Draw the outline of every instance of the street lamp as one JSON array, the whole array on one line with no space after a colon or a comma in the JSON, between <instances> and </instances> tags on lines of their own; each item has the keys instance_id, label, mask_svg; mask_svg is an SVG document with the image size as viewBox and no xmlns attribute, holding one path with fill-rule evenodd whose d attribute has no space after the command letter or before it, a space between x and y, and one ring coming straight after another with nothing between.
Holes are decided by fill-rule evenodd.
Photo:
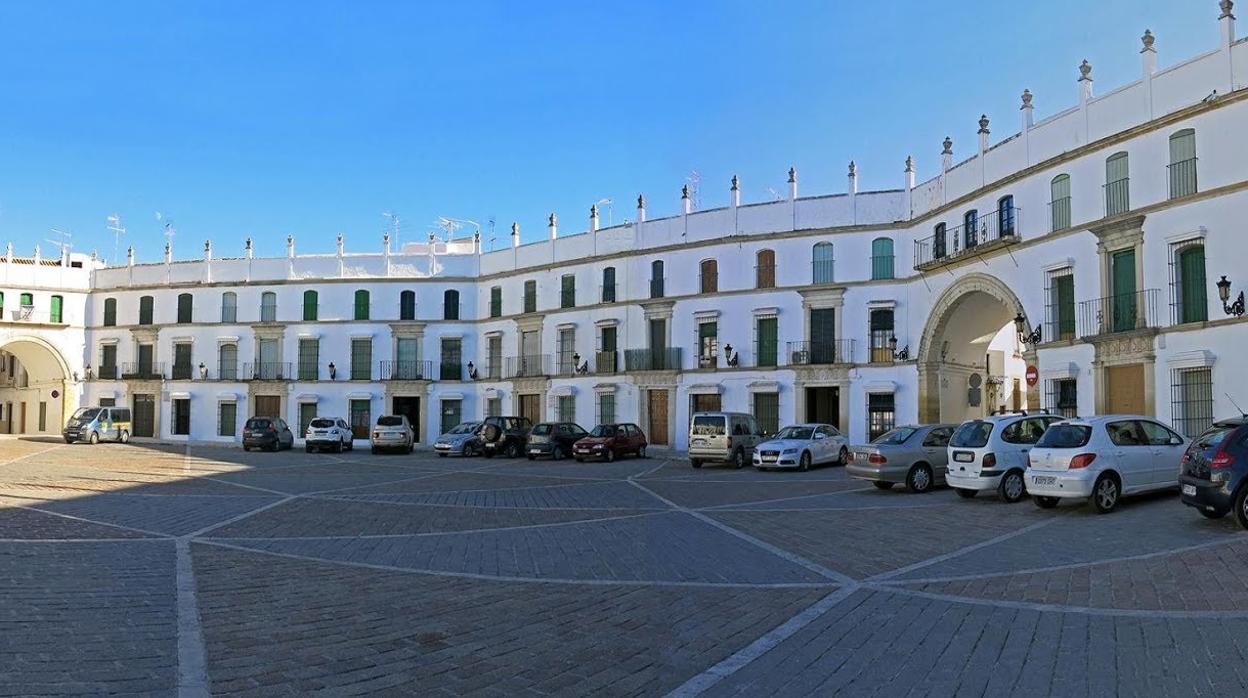
<instances>
[{"instance_id":1,"label":"street lamp","mask_svg":"<svg viewBox=\"0 0 1248 698\"><path fill-rule=\"evenodd\" d=\"M1245 295L1243 291L1240 292L1235 302L1227 304L1230 298L1231 283L1224 274L1216 284L1218 291L1219 297L1223 304L1225 314L1237 317L1243 316L1245 312Z\"/></svg>"},{"instance_id":2,"label":"street lamp","mask_svg":"<svg viewBox=\"0 0 1248 698\"><path fill-rule=\"evenodd\" d=\"M207 380L208 370L205 364L201 361L198 366L199 376L201 380Z\"/></svg>"},{"instance_id":3,"label":"street lamp","mask_svg":"<svg viewBox=\"0 0 1248 698\"><path fill-rule=\"evenodd\" d=\"M337 373L335 364L331 361L328 365L329 376L331 381L336 380L336 373Z\"/></svg>"},{"instance_id":4,"label":"street lamp","mask_svg":"<svg viewBox=\"0 0 1248 698\"><path fill-rule=\"evenodd\" d=\"M895 335L891 335L888 341L890 350L893 356L894 360L901 361L908 360L909 356L908 344L899 351L897 349L898 340Z\"/></svg>"},{"instance_id":5,"label":"street lamp","mask_svg":"<svg viewBox=\"0 0 1248 698\"><path fill-rule=\"evenodd\" d=\"M1019 341L1024 344L1033 346L1041 342L1042 328L1038 326L1028 333L1027 328L1027 320L1020 310L1014 319L1016 331Z\"/></svg>"}]
</instances>

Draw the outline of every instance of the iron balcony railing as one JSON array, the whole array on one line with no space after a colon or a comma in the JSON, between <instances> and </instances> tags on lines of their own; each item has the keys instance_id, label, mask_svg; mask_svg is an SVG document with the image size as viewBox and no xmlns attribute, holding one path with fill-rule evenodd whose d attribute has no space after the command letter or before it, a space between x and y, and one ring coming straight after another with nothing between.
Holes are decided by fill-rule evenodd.
<instances>
[{"instance_id":1,"label":"iron balcony railing","mask_svg":"<svg viewBox=\"0 0 1248 698\"><path fill-rule=\"evenodd\" d=\"M463 380L464 376L464 372L463 363L456 361L441 361L439 365L439 380Z\"/></svg>"},{"instance_id":2,"label":"iron balcony railing","mask_svg":"<svg viewBox=\"0 0 1248 698\"><path fill-rule=\"evenodd\" d=\"M852 363L853 349L853 339L838 339L840 340L787 342L787 359L791 365L847 364Z\"/></svg>"},{"instance_id":3,"label":"iron balcony railing","mask_svg":"<svg viewBox=\"0 0 1248 698\"><path fill-rule=\"evenodd\" d=\"M677 347L668 347L664 348L630 349L625 351L625 367L627 371L645 371L678 370L682 369L682 349Z\"/></svg>"},{"instance_id":4,"label":"iron balcony railing","mask_svg":"<svg viewBox=\"0 0 1248 698\"><path fill-rule=\"evenodd\" d=\"M479 373L479 379L486 380L501 380L503 375L503 361L501 357L492 357L487 359L484 366Z\"/></svg>"},{"instance_id":5,"label":"iron balcony railing","mask_svg":"<svg viewBox=\"0 0 1248 698\"><path fill-rule=\"evenodd\" d=\"M1103 184L1106 217L1125 213L1130 210L1129 185L1129 178L1124 178Z\"/></svg>"},{"instance_id":6,"label":"iron balcony railing","mask_svg":"<svg viewBox=\"0 0 1248 698\"><path fill-rule=\"evenodd\" d=\"M834 260L830 259L812 261L812 284L817 285L830 284L834 283Z\"/></svg>"},{"instance_id":7,"label":"iron balcony railing","mask_svg":"<svg viewBox=\"0 0 1248 698\"><path fill-rule=\"evenodd\" d=\"M921 270L950 262L969 254L997 248L1003 244L1013 243L1020 239L1019 229L1022 211L1017 206L986 213L977 219L971 228L965 224L947 229L943 234L936 234L914 242L914 269Z\"/></svg>"},{"instance_id":8,"label":"iron balcony railing","mask_svg":"<svg viewBox=\"0 0 1248 698\"><path fill-rule=\"evenodd\" d=\"M895 355L893 347L894 330L890 329L869 330L869 363L891 363L895 361Z\"/></svg>"},{"instance_id":9,"label":"iron balcony railing","mask_svg":"<svg viewBox=\"0 0 1248 698\"><path fill-rule=\"evenodd\" d=\"M700 272L698 285L699 293L703 294L718 293L718 272L717 271Z\"/></svg>"},{"instance_id":10,"label":"iron balcony railing","mask_svg":"<svg viewBox=\"0 0 1248 698\"><path fill-rule=\"evenodd\" d=\"M165 375L164 362L129 362L122 364L122 379L163 379Z\"/></svg>"},{"instance_id":11,"label":"iron balcony railing","mask_svg":"<svg viewBox=\"0 0 1248 698\"><path fill-rule=\"evenodd\" d=\"M776 284L776 264L760 264L755 267L756 276L755 281L756 288L761 289L774 288Z\"/></svg>"},{"instance_id":12,"label":"iron balcony railing","mask_svg":"<svg viewBox=\"0 0 1248 698\"><path fill-rule=\"evenodd\" d=\"M277 322L277 308L276 303L265 303L261 305L260 312L260 323Z\"/></svg>"},{"instance_id":13,"label":"iron balcony railing","mask_svg":"<svg viewBox=\"0 0 1248 698\"><path fill-rule=\"evenodd\" d=\"M245 363L242 378L246 380L289 380L293 378L291 362L277 362L268 361L264 362Z\"/></svg>"},{"instance_id":14,"label":"iron balcony railing","mask_svg":"<svg viewBox=\"0 0 1248 698\"><path fill-rule=\"evenodd\" d=\"M505 357L505 378L520 378L539 377L551 375L552 356L547 354L535 354Z\"/></svg>"},{"instance_id":15,"label":"iron balcony railing","mask_svg":"<svg viewBox=\"0 0 1248 698\"><path fill-rule=\"evenodd\" d=\"M175 362L172 366L170 375L172 380L190 380L194 378L196 373L195 367L192 364Z\"/></svg>"},{"instance_id":16,"label":"iron balcony railing","mask_svg":"<svg viewBox=\"0 0 1248 698\"><path fill-rule=\"evenodd\" d=\"M118 376L119 372L117 364L108 365L106 364L98 367L95 372L95 378L102 380L115 380Z\"/></svg>"},{"instance_id":17,"label":"iron balcony railing","mask_svg":"<svg viewBox=\"0 0 1248 698\"><path fill-rule=\"evenodd\" d=\"M594 372L598 374L614 374L618 372L619 368L619 359L618 352L614 351L599 351L595 353Z\"/></svg>"},{"instance_id":18,"label":"iron balcony railing","mask_svg":"<svg viewBox=\"0 0 1248 698\"><path fill-rule=\"evenodd\" d=\"M1158 289L1146 289L1139 291L1114 295L1080 302L1079 307L1079 337L1092 337L1161 326L1162 317L1157 312Z\"/></svg>"},{"instance_id":19,"label":"iron balcony railing","mask_svg":"<svg viewBox=\"0 0 1248 698\"><path fill-rule=\"evenodd\" d=\"M1171 199L1187 196L1197 193L1197 159L1193 158L1168 164L1169 182L1169 191Z\"/></svg>"},{"instance_id":20,"label":"iron balcony railing","mask_svg":"<svg viewBox=\"0 0 1248 698\"><path fill-rule=\"evenodd\" d=\"M1051 231L1055 231L1062 230L1071 226L1072 222L1071 196L1064 196L1050 202L1051 226Z\"/></svg>"},{"instance_id":21,"label":"iron balcony railing","mask_svg":"<svg viewBox=\"0 0 1248 698\"><path fill-rule=\"evenodd\" d=\"M379 363L381 380L431 380L433 376L432 369L432 360L384 360Z\"/></svg>"},{"instance_id":22,"label":"iron balcony railing","mask_svg":"<svg viewBox=\"0 0 1248 698\"><path fill-rule=\"evenodd\" d=\"M585 359L576 354L575 360L572 354L562 354L555 355L555 375L562 377L577 375L577 371L581 364L585 363Z\"/></svg>"}]
</instances>

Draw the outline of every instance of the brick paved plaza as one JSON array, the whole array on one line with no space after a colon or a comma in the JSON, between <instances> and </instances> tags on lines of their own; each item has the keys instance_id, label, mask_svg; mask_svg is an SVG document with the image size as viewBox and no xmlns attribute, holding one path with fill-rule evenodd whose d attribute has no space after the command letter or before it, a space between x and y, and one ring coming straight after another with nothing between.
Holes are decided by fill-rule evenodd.
<instances>
[{"instance_id":1,"label":"brick paved plaza","mask_svg":"<svg viewBox=\"0 0 1248 698\"><path fill-rule=\"evenodd\" d=\"M1248 688L1248 538L1228 520L1207 521L1169 495L1129 501L1109 517L1065 505L1055 512L988 499L961 501L946 490L924 495L877 491L832 468L797 474L689 468L683 461L641 460L588 464L403 456L272 454L218 448L65 444L11 439L0 440L0 694L9 695L124 692L165 695L407 692L424 695L859 695L978 695L1243 694Z\"/></svg>"}]
</instances>

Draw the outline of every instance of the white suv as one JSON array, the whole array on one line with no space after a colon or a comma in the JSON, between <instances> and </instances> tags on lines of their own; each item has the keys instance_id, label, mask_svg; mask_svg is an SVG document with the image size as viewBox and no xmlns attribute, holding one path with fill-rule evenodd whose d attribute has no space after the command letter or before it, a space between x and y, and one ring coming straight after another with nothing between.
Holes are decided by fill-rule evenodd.
<instances>
[{"instance_id":1,"label":"white suv","mask_svg":"<svg viewBox=\"0 0 1248 698\"><path fill-rule=\"evenodd\" d=\"M1060 417L1048 415L1030 415L1022 414L995 415L965 422L958 427L949 443L946 481L961 497L970 498L981 492L996 490L1006 502L1015 503L1027 495L1025 473L1028 463L1028 453L1038 441L1050 424L1060 421Z\"/></svg>"},{"instance_id":2,"label":"white suv","mask_svg":"<svg viewBox=\"0 0 1248 698\"><path fill-rule=\"evenodd\" d=\"M329 449L335 452L341 452L345 450L353 450L353 434L347 423L342 418L315 417L310 422L305 434L305 451L310 453L324 449Z\"/></svg>"}]
</instances>

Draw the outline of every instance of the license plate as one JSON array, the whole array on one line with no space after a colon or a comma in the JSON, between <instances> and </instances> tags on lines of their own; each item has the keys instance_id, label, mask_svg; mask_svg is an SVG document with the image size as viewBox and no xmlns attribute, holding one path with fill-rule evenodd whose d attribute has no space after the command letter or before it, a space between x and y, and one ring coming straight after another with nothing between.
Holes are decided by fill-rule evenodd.
<instances>
[{"instance_id":1,"label":"license plate","mask_svg":"<svg viewBox=\"0 0 1248 698\"><path fill-rule=\"evenodd\" d=\"M1195 496L1197 492L1197 488L1193 485L1183 484L1181 490L1183 495L1191 496Z\"/></svg>"},{"instance_id":2,"label":"license plate","mask_svg":"<svg viewBox=\"0 0 1248 698\"><path fill-rule=\"evenodd\" d=\"M251 435L257 437L263 436L265 432L252 432Z\"/></svg>"},{"instance_id":3,"label":"license plate","mask_svg":"<svg viewBox=\"0 0 1248 698\"><path fill-rule=\"evenodd\" d=\"M970 452L954 452L954 460L958 462L962 462L966 463L973 462L974 458L974 454Z\"/></svg>"},{"instance_id":4,"label":"license plate","mask_svg":"<svg viewBox=\"0 0 1248 698\"><path fill-rule=\"evenodd\" d=\"M538 449L530 449L529 453L532 454L540 454L542 450Z\"/></svg>"},{"instance_id":5,"label":"license plate","mask_svg":"<svg viewBox=\"0 0 1248 698\"><path fill-rule=\"evenodd\" d=\"M692 443L695 445L706 445L707 443L706 439L694 439Z\"/></svg>"},{"instance_id":6,"label":"license plate","mask_svg":"<svg viewBox=\"0 0 1248 698\"><path fill-rule=\"evenodd\" d=\"M1036 485L1052 485L1056 483L1057 479L1055 476L1033 476L1033 483Z\"/></svg>"}]
</instances>

